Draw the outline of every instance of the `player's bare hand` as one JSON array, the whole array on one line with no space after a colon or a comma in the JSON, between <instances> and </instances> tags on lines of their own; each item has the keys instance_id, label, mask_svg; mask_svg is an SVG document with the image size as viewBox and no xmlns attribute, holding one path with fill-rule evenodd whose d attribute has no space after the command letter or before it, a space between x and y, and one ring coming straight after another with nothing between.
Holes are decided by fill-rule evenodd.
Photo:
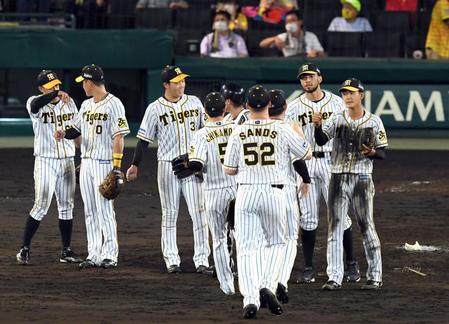
<instances>
[{"instance_id":1,"label":"player's bare hand","mask_svg":"<svg viewBox=\"0 0 449 324\"><path fill-rule=\"evenodd\" d=\"M65 103L69 102L70 98L70 97L66 92L59 90L58 93L58 97Z\"/></svg>"},{"instance_id":2,"label":"player's bare hand","mask_svg":"<svg viewBox=\"0 0 449 324\"><path fill-rule=\"evenodd\" d=\"M319 127L322 123L322 113L318 112L314 112L312 115L312 121L315 127Z\"/></svg>"},{"instance_id":3,"label":"player's bare hand","mask_svg":"<svg viewBox=\"0 0 449 324\"><path fill-rule=\"evenodd\" d=\"M59 140L63 139L65 135L65 131L60 129L58 130L56 130L54 134L54 138L57 140Z\"/></svg>"},{"instance_id":4,"label":"player's bare hand","mask_svg":"<svg viewBox=\"0 0 449 324\"><path fill-rule=\"evenodd\" d=\"M132 181L136 180L138 175L138 167L134 165L131 165L128 169L126 173L126 177L127 181L131 182Z\"/></svg>"},{"instance_id":5,"label":"player's bare hand","mask_svg":"<svg viewBox=\"0 0 449 324\"><path fill-rule=\"evenodd\" d=\"M281 50L285 47L285 43L281 38L277 37L274 38L274 43L276 47L280 50Z\"/></svg>"},{"instance_id":6,"label":"player's bare hand","mask_svg":"<svg viewBox=\"0 0 449 324\"><path fill-rule=\"evenodd\" d=\"M362 146L360 150L361 154L362 154L367 157L369 157L375 155L375 149L373 147L369 146L365 145L367 144L362 144Z\"/></svg>"},{"instance_id":7,"label":"player's bare hand","mask_svg":"<svg viewBox=\"0 0 449 324\"><path fill-rule=\"evenodd\" d=\"M304 183L303 181L298 187L297 192L300 198L303 197L307 196L310 190L310 184L308 183Z\"/></svg>"}]
</instances>

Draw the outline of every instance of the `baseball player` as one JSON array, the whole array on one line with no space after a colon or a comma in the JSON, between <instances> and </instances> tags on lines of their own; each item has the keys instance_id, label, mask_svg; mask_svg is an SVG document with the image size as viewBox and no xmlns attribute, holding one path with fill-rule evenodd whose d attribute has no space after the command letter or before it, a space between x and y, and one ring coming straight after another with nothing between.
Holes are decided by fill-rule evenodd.
<instances>
[{"instance_id":1,"label":"baseball player","mask_svg":"<svg viewBox=\"0 0 449 324\"><path fill-rule=\"evenodd\" d=\"M245 96L245 90L239 85L235 83L227 83L229 84L224 84L220 90L220 92L225 99L225 112L227 113L224 118L225 122L229 121L233 121L239 125L243 123L249 119L249 110L244 108Z\"/></svg>"},{"instance_id":2,"label":"baseball player","mask_svg":"<svg viewBox=\"0 0 449 324\"><path fill-rule=\"evenodd\" d=\"M153 102L147 108L137 135L139 141L136 147L133 161L127 172L127 179L131 181L137 178L138 168L144 149L157 138L159 144L157 153L158 165L158 185L162 209L161 238L162 252L168 273L176 273L181 272L180 263L181 263L176 240L176 227L181 191L184 195L193 224L194 244L194 255L193 260L198 273L205 273L210 274L208 259L210 252L208 237L208 231L204 209L202 184L199 178L191 172L178 177L172 169L172 161L188 153L194 132L203 126L204 116L204 109L200 101L197 97L184 94L185 86L185 78L189 76L182 72L178 66L166 66L162 71L161 76L164 88L164 95Z\"/></svg>"},{"instance_id":3,"label":"baseball player","mask_svg":"<svg viewBox=\"0 0 449 324\"><path fill-rule=\"evenodd\" d=\"M116 182L123 181L120 170L124 146L124 136L130 133L125 113L125 108L120 100L106 90L103 70L99 66L92 64L84 67L80 76L76 78L76 82L81 82L86 95L91 98L83 102L78 116L74 121L72 127L65 132L61 131L55 133L56 138L64 137L70 139L81 137L81 153L80 186L84 207L88 248L88 257L78 266L82 269L100 266L105 269L117 267L118 251L117 228L113 200L108 200L101 195L98 187L112 169L116 174Z\"/></svg>"},{"instance_id":4,"label":"baseball player","mask_svg":"<svg viewBox=\"0 0 449 324\"><path fill-rule=\"evenodd\" d=\"M216 91L208 94L205 100L204 107L208 117L208 121L203 128L195 132L192 142L189 157L189 168L197 172L204 171L204 181L203 185L207 220L212 235L214 263L221 290L227 295L232 295L235 293L233 272L232 271L230 261L230 253L227 247L227 217L231 201L235 199L236 191L236 185L234 177L225 174L222 167L226 147L229 137L236 126L233 121L223 122L223 118L225 106L225 101L222 95Z\"/></svg>"},{"instance_id":5,"label":"baseball player","mask_svg":"<svg viewBox=\"0 0 449 324\"><path fill-rule=\"evenodd\" d=\"M332 140L322 147L317 146L314 140L312 117L314 113L322 115L323 120L327 120L331 115L340 110L344 109L342 99L330 92L321 89L322 75L318 67L312 63L306 63L300 67L298 77L304 92L287 106L286 121L298 121L304 132L306 140L311 144L313 151L313 158L306 162L311 178L310 193L300 199L301 218L300 216L301 237L304 260L304 267L298 281L300 283L310 283L315 281L315 270L313 264L314 247L319 217L320 196L323 196L327 204L329 181L330 177ZM352 282L360 281L360 271L353 254L352 224L350 217L346 216L344 222L345 231L343 237L344 246L346 255L346 280Z\"/></svg>"},{"instance_id":6,"label":"baseball player","mask_svg":"<svg viewBox=\"0 0 449 324\"><path fill-rule=\"evenodd\" d=\"M34 170L35 192L35 202L26 222L22 246L16 257L18 263L25 265L29 263L31 241L41 222L47 213L51 203L53 195L55 195L59 214L59 227L61 234L63 247L60 256L60 262L81 262L82 260L71 248L71 242L75 185L75 168L74 164L75 146L73 142L65 140L58 143L53 137L54 129L65 129L78 113L75 103L65 92L60 90L61 82L55 72L48 70L42 70L37 77L38 88L42 95L32 96L27 100L26 107L32 121L34 135L34 149L35 163Z\"/></svg>"},{"instance_id":7,"label":"baseball player","mask_svg":"<svg viewBox=\"0 0 449 324\"><path fill-rule=\"evenodd\" d=\"M385 159L385 148L388 144L384 127L380 118L365 110L361 103L364 96L364 87L358 79L349 79L343 82L340 92L347 109L334 113L328 121L322 126L322 117L317 115L312 118L315 126L315 140L318 145L323 146L333 137L331 178L329 183L328 214L329 219L327 253L327 273L329 280L321 289L326 290L335 290L340 288L344 275L342 238L344 230L344 225L341 219L346 217L350 203L360 227L363 239L363 244L368 265L366 274L367 282L360 288L365 289L379 289L382 284L382 267L380 242L376 232L373 217L373 209L374 187L372 179L373 159Z\"/></svg>"},{"instance_id":8,"label":"baseball player","mask_svg":"<svg viewBox=\"0 0 449 324\"><path fill-rule=\"evenodd\" d=\"M237 175L238 186L235 210L235 233L237 248L239 288L243 298L244 309L243 314L244 318L255 318L261 302L266 302L271 312L278 315L282 314L283 310L275 294L278 284L279 269L284 257L286 216L285 195L283 189L286 182L286 174L291 161L291 154L296 159L311 159L311 152L309 144L305 141L287 125L282 122L270 120L268 115L269 97L267 90L260 85L256 85L249 90L247 106L251 111L250 120L243 124L238 126L230 136L224 159L224 169L226 174ZM267 262L261 264L257 262L257 251L261 249L259 236L262 232L267 243L266 252Z\"/></svg>"}]
</instances>

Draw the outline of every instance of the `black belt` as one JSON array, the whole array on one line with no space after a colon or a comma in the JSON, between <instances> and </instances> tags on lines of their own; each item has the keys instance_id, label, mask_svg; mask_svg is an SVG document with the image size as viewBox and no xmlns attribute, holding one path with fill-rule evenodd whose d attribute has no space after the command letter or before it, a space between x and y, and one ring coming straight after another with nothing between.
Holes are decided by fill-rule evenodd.
<instances>
[{"instance_id":1,"label":"black belt","mask_svg":"<svg viewBox=\"0 0 449 324\"><path fill-rule=\"evenodd\" d=\"M325 156L325 152L317 152L315 151L312 153L313 157L318 158L324 158Z\"/></svg>"},{"instance_id":2,"label":"black belt","mask_svg":"<svg viewBox=\"0 0 449 324\"><path fill-rule=\"evenodd\" d=\"M281 189L283 189L284 185L280 184L271 184L271 187Z\"/></svg>"}]
</instances>

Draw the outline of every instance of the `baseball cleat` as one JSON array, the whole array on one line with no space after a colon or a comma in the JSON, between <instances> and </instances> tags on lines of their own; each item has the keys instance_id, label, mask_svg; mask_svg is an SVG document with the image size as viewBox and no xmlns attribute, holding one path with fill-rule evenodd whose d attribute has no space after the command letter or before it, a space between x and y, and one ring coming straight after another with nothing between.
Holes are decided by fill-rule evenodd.
<instances>
[{"instance_id":1,"label":"baseball cleat","mask_svg":"<svg viewBox=\"0 0 449 324\"><path fill-rule=\"evenodd\" d=\"M253 304L249 304L245 306L243 310L243 318L246 319L256 319L257 311L257 306Z\"/></svg>"},{"instance_id":2,"label":"baseball cleat","mask_svg":"<svg viewBox=\"0 0 449 324\"><path fill-rule=\"evenodd\" d=\"M86 260L82 262L79 264L79 268L80 270L85 269L92 268L96 267L96 264L91 260L90 259L86 259Z\"/></svg>"},{"instance_id":3,"label":"baseball cleat","mask_svg":"<svg viewBox=\"0 0 449 324\"><path fill-rule=\"evenodd\" d=\"M101 262L100 267L101 267L105 269L116 268L117 266L117 262L110 259L105 259Z\"/></svg>"},{"instance_id":4,"label":"baseball cleat","mask_svg":"<svg viewBox=\"0 0 449 324\"><path fill-rule=\"evenodd\" d=\"M214 274L214 266L212 266L208 267L204 265L201 265L197 267L196 270L197 273L200 273L213 276Z\"/></svg>"},{"instance_id":5,"label":"baseball cleat","mask_svg":"<svg viewBox=\"0 0 449 324\"><path fill-rule=\"evenodd\" d=\"M382 284L383 283L379 281L369 280L365 283L367 284L362 285L361 288L363 290L377 290L381 288Z\"/></svg>"},{"instance_id":6,"label":"baseball cleat","mask_svg":"<svg viewBox=\"0 0 449 324\"><path fill-rule=\"evenodd\" d=\"M287 289L285 286L280 283L278 283L277 291L276 292L276 296L281 303L283 304L287 304L289 300Z\"/></svg>"},{"instance_id":7,"label":"baseball cleat","mask_svg":"<svg viewBox=\"0 0 449 324\"><path fill-rule=\"evenodd\" d=\"M59 261L62 263L79 263L83 261L83 259L78 255L69 247L66 247L68 248L64 248L61 252L61 255Z\"/></svg>"},{"instance_id":8,"label":"baseball cleat","mask_svg":"<svg viewBox=\"0 0 449 324\"><path fill-rule=\"evenodd\" d=\"M315 282L315 271L313 267L305 267L299 277L297 281L297 283L302 284L306 284Z\"/></svg>"},{"instance_id":9,"label":"baseball cleat","mask_svg":"<svg viewBox=\"0 0 449 324\"><path fill-rule=\"evenodd\" d=\"M167 268L167 272L170 274L176 273L180 273L182 272L180 267L177 265L172 265Z\"/></svg>"},{"instance_id":10,"label":"baseball cleat","mask_svg":"<svg viewBox=\"0 0 449 324\"><path fill-rule=\"evenodd\" d=\"M334 291L335 290L341 289L341 285L335 282L335 281L330 280L322 286L322 290L330 291Z\"/></svg>"},{"instance_id":11,"label":"baseball cleat","mask_svg":"<svg viewBox=\"0 0 449 324\"><path fill-rule=\"evenodd\" d=\"M17 262L22 265L27 265L29 261L30 256L29 249L27 248L21 248L19 252L17 253L16 258Z\"/></svg>"},{"instance_id":12,"label":"baseball cleat","mask_svg":"<svg viewBox=\"0 0 449 324\"><path fill-rule=\"evenodd\" d=\"M357 261L353 261L351 262L347 262L346 265L345 277L347 282L359 282L361 278L359 267Z\"/></svg>"},{"instance_id":13,"label":"baseball cleat","mask_svg":"<svg viewBox=\"0 0 449 324\"><path fill-rule=\"evenodd\" d=\"M272 314L276 315L280 315L284 312L283 311L282 307L279 301L276 297L270 290L266 288L262 288L260 291L260 296L262 301L266 302L266 303Z\"/></svg>"}]
</instances>

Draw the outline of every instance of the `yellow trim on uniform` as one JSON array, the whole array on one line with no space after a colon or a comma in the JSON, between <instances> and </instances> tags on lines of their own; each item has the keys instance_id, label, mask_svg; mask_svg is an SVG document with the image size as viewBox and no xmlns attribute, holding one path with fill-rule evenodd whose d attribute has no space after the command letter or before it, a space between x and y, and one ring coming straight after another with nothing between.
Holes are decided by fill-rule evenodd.
<instances>
[{"instance_id":1,"label":"yellow trim on uniform","mask_svg":"<svg viewBox=\"0 0 449 324\"><path fill-rule=\"evenodd\" d=\"M177 83L190 76L184 73L182 73L178 75L170 80L169 81L169 82L176 83Z\"/></svg>"},{"instance_id":2,"label":"yellow trim on uniform","mask_svg":"<svg viewBox=\"0 0 449 324\"><path fill-rule=\"evenodd\" d=\"M238 169L238 167L236 167L225 165L223 163L223 167L231 169Z\"/></svg>"},{"instance_id":3,"label":"yellow trim on uniform","mask_svg":"<svg viewBox=\"0 0 449 324\"><path fill-rule=\"evenodd\" d=\"M118 135L123 134L127 133L126 134L130 132L130 130L128 129L124 129L126 130L121 130L116 132L116 133L113 134L111 138L114 138Z\"/></svg>"},{"instance_id":4,"label":"yellow trim on uniform","mask_svg":"<svg viewBox=\"0 0 449 324\"><path fill-rule=\"evenodd\" d=\"M339 90L340 93L343 90L348 90L353 92L357 92L361 90L360 89L350 86L343 86L345 87L341 87Z\"/></svg>"},{"instance_id":5,"label":"yellow trim on uniform","mask_svg":"<svg viewBox=\"0 0 449 324\"><path fill-rule=\"evenodd\" d=\"M189 156L189 161L194 161L202 163L204 166L205 163L202 159L198 158L190 158Z\"/></svg>"},{"instance_id":6,"label":"yellow trim on uniform","mask_svg":"<svg viewBox=\"0 0 449 324\"><path fill-rule=\"evenodd\" d=\"M318 72L312 71L306 71L302 72L298 75L300 76L304 74L310 74L308 75L318 74Z\"/></svg>"},{"instance_id":7,"label":"yellow trim on uniform","mask_svg":"<svg viewBox=\"0 0 449 324\"><path fill-rule=\"evenodd\" d=\"M79 76L74 80L78 83L79 83L83 81L84 81L85 78L83 76Z\"/></svg>"},{"instance_id":8,"label":"yellow trim on uniform","mask_svg":"<svg viewBox=\"0 0 449 324\"><path fill-rule=\"evenodd\" d=\"M144 136L138 133L136 136L138 138L142 140L146 141L150 143L153 143L154 141L154 139L151 139Z\"/></svg>"},{"instance_id":9,"label":"yellow trim on uniform","mask_svg":"<svg viewBox=\"0 0 449 324\"><path fill-rule=\"evenodd\" d=\"M45 89L48 90L49 90L56 86L57 85L62 84L62 83L59 79L55 79L41 86Z\"/></svg>"}]
</instances>

